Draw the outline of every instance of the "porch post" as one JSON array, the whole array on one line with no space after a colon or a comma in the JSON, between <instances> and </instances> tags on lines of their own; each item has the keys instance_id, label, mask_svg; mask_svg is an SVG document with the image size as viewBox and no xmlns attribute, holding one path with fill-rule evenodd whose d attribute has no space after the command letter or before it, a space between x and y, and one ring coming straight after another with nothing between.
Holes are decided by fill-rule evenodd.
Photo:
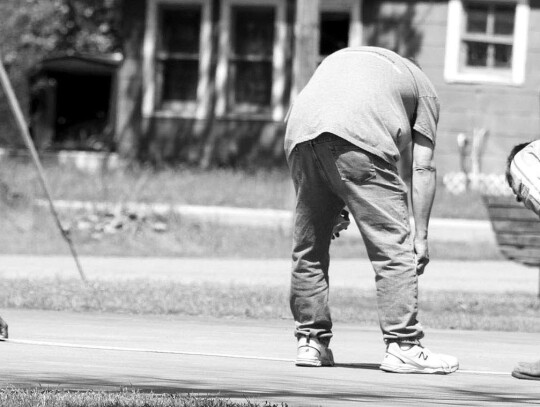
<instances>
[{"instance_id":1,"label":"porch post","mask_svg":"<svg viewBox=\"0 0 540 407\"><path fill-rule=\"evenodd\" d=\"M291 99L293 101L295 97L307 83L311 77L317 66L317 62L319 43L319 4L320 0L296 0L296 18L294 30L295 38L295 46L293 66L293 83Z\"/></svg>"},{"instance_id":2,"label":"porch post","mask_svg":"<svg viewBox=\"0 0 540 407\"><path fill-rule=\"evenodd\" d=\"M294 44L292 88L291 87L290 103L292 104L296 96L303 88L307 83L313 74L317 66L317 62L319 47L319 22L320 18L319 7L320 0L296 0L296 8L294 30ZM292 182L290 184L288 198L292 210L295 206L295 193Z\"/></svg>"},{"instance_id":3,"label":"porch post","mask_svg":"<svg viewBox=\"0 0 540 407\"><path fill-rule=\"evenodd\" d=\"M142 64L143 66L142 45L144 41L146 9L146 0L123 1L121 6L122 20L121 32L123 36L124 48L124 60L117 73L115 83L117 98L115 109L116 114L115 121L115 142L117 150L121 156L130 160L134 159L139 154L139 144L143 134L142 101L143 81Z\"/></svg>"}]
</instances>

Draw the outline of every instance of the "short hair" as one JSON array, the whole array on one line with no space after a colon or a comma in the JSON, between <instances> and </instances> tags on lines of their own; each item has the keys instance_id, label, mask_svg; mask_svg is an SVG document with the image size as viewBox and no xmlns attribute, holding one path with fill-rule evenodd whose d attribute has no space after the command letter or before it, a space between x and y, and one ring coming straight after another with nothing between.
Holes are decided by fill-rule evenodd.
<instances>
[{"instance_id":1,"label":"short hair","mask_svg":"<svg viewBox=\"0 0 540 407\"><path fill-rule=\"evenodd\" d=\"M513 189L512 178L512 176L510 170L511 165L515 155L531 143L532 142L524 142L526 143L521 143L513 147L508 156L506 163L506 173L505 171L506 180L509 186Z\"/></svg>"}]
</instances>

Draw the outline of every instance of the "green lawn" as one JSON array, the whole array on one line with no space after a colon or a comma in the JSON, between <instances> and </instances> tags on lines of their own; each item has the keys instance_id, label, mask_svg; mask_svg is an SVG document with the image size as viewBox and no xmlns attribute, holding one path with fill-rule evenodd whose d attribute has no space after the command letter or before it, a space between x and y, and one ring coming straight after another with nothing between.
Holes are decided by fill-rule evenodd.
<instances>
[{"instance_id":1,"label":"green lawn","mask_svg":"<svg viewBox=\"0 0 540 407\"><path fill-rule=\"evenodd\" d=\"M106 282L102 281L93 282L91 287L86 287L78 280L41 279L37 280L20 279L0 280L0 309L34 309L62 311L176 315L202 317L226 318L275 319L291 318L288 302L288 288L204 283L188 284L142 280ZM430 328L472 330L540 332L539 316L540 302L535 295L516 292L496 295L489 293L468 293L457 291L420 291L420 315L423 325ZM330 304L334 321L357 323L369 326L378 326L375 291L353 288L332 288Z\"/></svg>"},{"instance_id":2,"label":"green lawn","mask_svg":"<svg viewBox=\"0 0 540 407\"><path fill-rule=\"evenodd\" d=\"M136 167L121 171L116 170L90 174L71 168L48 165L46 169L46 175L51 187L52 196L56 199L69 200L127 202L157 202L176 204L244 207L249 208L267 208L292 210L294 197L293 189L287 169L246 171L227 169L217 169L203 170L191 168L180 168L160 170L144 167ZM0 197L5 201L15 202L43 196L33 166L10 160L1 160L0 165ZM449 193L440 182L433 209L433 217L456 218L487 219L479 194L471 193L456 195Z\"/></svg>"},{"instance_id":3,"label":"green lawn","mask_svg":"<svg viewBox=\"0 0 540 407\"><path fill-rule=\"evenodd\" d=\"M0 389L0 405L8 407L134 407L286 407L286 404L260 403L251 402L246 396L246 401L240 402L235 402L228 399L209 396L198 396L182 394L162 394L144 393L128 389L124 389L119 392L85 391L66 391L55 389L11 389Z\"/></svg>"},{"instance_id":4,"label":"green lawn","mask_svg":"<svg viewBox=\"0 0 540 407\"><path fill-rule=\"evenodd\" d=\"M291 209L292 201L292 188L286 170L244 171L221 169L202 170L191 168L183 168L156 170L149 167L134 167L122 171L118 170L101 172L91 174L72 168L47 165L45 169L53 197L57 199L70 200L123 202L129 201L140 202L159 202L171 204L208 205L260 208ZM12 195L17 194L27 198L44 197L33 166L10 160L0 161L0 189Z\"/></svg>"},{"instance_id":5,"label":"green lawn","mask_svg":"<svg viewBox=\"0 0 540 407\"><path fill-rule=\"evenodd\" d=\"M274 230L266 228L238 227L185 220L177 216L171 216L166 218L126 220L120 229L115 229L109 233L94 233L93 229L86 230L74 229L71 235L79 254L90 255L138 256L227 257L244 258L289 258L292 244L291 230ZM18 207L12 208L0 205L0 209L4 211L4 216L0 218L0 226L4 233L0 234L0 254L16 254L69 255L69 251L50 215L47 208ZM472 260L502 259L496 247L487 246L481 242L477 244L469 242L435 242L430 245L431 257L441 259ZM357 258L366 256L366 250L361 240L347 237L348 230L342 237L333 241L331 247L331 254L337 258ZM153 226L157 221L167 226L164 231L156 231ZM68 224L72 223L78 218L63 216L63 223Z\"/></svg>"},{"instance_id":6,"label":"green lawn","mask_svg":"<svg viewBox=\"0 0 540 407\"><path fill-rule=\"evenodd\" d=\"M55 166L46 166L47 176L55 199L70 200L124 202L155 202L173 204L216 205L257 208L292 209L293 193L288 173L284 170L250 172L220 169L206 171L184 168L155 171L149 168L138 168L92 175L77 170ZM282 258L291 256L291 231L217 225L202 221L193 221L174 215L165 217L120 215L108 213L73 213L61 212L62 224L71 229L72 238L79 253L87 255L238 257L251 258ZM0 234L0 254L69 254L66 244L61 238L48 208L37 208L34 204L35 198L44 198L33 167L13 160L2 160L0 165L0 226L4 233ZM480 197L474 194L455 196L440 188L433 209L433 217L476 218L484 219L486 215ZM457 259L488 259L501 258L496 248L466 243L435 243L430 247L432 258ZM360 241L353 239L337 239L332 245L332 255L342 258L365 257L365 249ZM108 229L101 226L112 223Z\"/></svg>"}]
</instances>

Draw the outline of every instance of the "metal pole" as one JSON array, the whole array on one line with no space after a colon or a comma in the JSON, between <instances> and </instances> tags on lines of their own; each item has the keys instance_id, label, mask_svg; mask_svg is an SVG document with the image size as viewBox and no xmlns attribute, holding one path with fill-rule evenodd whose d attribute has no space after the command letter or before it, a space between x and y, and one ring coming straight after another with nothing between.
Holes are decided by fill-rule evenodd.
<instances>
[{"instance_id":1,"label":"metal pole","mask_svg":"<svg viewBox=\"0 0 540 407\"><path fill-rule=\"evenodd\" d=\"M41 163L34 144L30 136L27 124L15 94L8 76L4 68L1 55L0 56L0 82L9 104L11 110L15 118L18 129L23 140L30 152L33 161L36 167L39 176L38 178L48 201L51 212L59 229L62 236L67 242L82 280L86 283L87 280L80 263L73 243L67 231L63 227L59 219L58 214L54 205Z\"/></svg>"}]
</instances>

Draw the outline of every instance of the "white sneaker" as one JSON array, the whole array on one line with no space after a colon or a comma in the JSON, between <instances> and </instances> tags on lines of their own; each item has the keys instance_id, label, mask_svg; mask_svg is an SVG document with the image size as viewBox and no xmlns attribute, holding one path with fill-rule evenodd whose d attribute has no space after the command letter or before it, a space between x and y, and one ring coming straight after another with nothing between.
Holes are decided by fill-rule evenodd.
<instances>
[{"instance_id":1,"label":"white sneaker","mask_svg":"<svg viewBox=\"0 0 540 407\"><path fill-rule=\"evenodd\" d=\"M459 364L457 358L447 355L433 353L420 345L400 345L395 342L391 342L387 347L386 353L380 369L388 372L403 373L433 373L446 374L454 372L459 368Z\"/></svg>"},{"instance_id":2,"label":"white sneaker","mask_svg":"<svg viewBox=\"0 0 540 407\"><path fill-rule=\"evenodd\" d=\"M333 354L330 348L326 345L320 342L319 339L310 337L299 337L298 342L297 357L295 363L298 366L314 367L327 366L334 366Z\"/></svg>"}]
</instances>

